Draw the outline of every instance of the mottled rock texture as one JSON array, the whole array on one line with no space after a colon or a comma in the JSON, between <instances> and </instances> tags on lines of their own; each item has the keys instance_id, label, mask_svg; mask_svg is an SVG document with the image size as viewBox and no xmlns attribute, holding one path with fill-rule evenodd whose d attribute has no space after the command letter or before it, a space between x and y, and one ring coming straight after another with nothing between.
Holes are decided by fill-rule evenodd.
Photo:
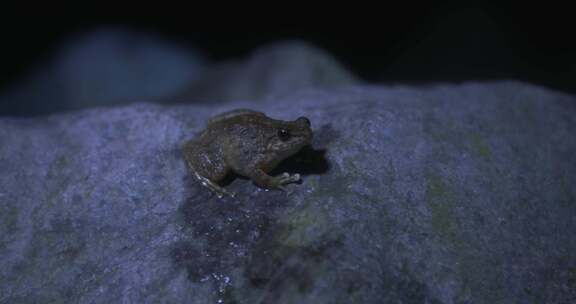
<instances>
[{"instance_id":1,"label":"mottled rock texture","mask_svg":"<svg viewBox=\"0 0 576 304\"><path fill-rule=\"evenodd\" d=\"M0 118L0 303L573 303L576 299L576 98L523 83L502 82L482 84L442 85L425 88L359 86L326 90L303 90L261 103L235 102L218 105L157 106L146 102L113 108L99 108L32 119ZM226 187L238 193L237 199L218 199L189 176L179 152L182 142L198 133L211 115L237 107L252 107L276 118L291 119L304 115L310 118L315 134L314 147L286 161L278 171L303 172L303 184L289 186L290 193L261 190L245 179L233 179Z\"/></svg>"}]
</instances>

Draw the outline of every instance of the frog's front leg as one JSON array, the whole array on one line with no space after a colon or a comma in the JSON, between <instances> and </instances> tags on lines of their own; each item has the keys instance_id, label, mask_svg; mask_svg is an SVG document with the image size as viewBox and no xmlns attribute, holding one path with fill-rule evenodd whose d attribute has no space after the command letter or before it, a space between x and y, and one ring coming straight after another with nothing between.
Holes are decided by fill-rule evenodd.
<instances>
[{"instance_id":1,"label":"frog's front leg","mask_svg":"<svg viewBox=\"0 0 576 304\"><path fill-rule=\"evenodd\" d=\"M276 176L271 176L266 173L263 169L258 168L253 171L250 177L256 184L262 187L272 189L276 189L286 191L285 185L292 183L298 182L301 178L299 174L295 174L291 175L285 171L283 174Z\"/></svg>"}]
</instances>

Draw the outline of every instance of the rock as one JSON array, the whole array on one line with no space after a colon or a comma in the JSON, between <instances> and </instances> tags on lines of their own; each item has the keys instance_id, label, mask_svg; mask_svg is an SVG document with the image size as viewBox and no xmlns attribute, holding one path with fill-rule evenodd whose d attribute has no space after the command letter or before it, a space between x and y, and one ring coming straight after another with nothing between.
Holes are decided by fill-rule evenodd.
<instances>
[{"instance_id":1,"label":"rock","mask_svg":"<svg viewBox=\"0 0 576 304\"><path fill-rule=\"evenodd\" d=\"M301 89L320 88L326 89L355 84L359 82L356 77L349 72L334 58L323 50L302 41L285 41L275 43L256 49L248 58L216 64L210 67L204 76L193 82L185 90L174 96L166 99L168 101L189 102L193 101L209 103L239 100L261 100L266 98L275 99Z\"/></svg>"},{"instance_id":2,"label":"rock","mask_svg":"<svg viewBox=\"0 0 576 304\"><path fill-rule=\"evenodd\" d=\"M207 64L198 51L161 38L151 34L123 28L106 27L78 35L67 40L58 48L50 61L38 66L27 79L0 96L0 103L7 103L5 107L0 108L0 115L7 113L22 115L36 115L96 106L107 106L142 100L156 99L174 94L203 75Z\"/></svg>"},{"instance_id":3,"label":"rock","mask_svg":"<svg viewBox=\"0 0 576 304\"><path fill-rule=\"evenodd\" d=\"M290 41L278 42L255 50L248 58L220 63L210 64L195 50L146 34L119 28L105 28L88 33L71 40L56 52L55 58L48 64L43 65L25 81L0 95L0 115L12 114L27 116L93 107L124 104L139 100L151 100L158 103L191 102L211 103L238 100L252 100L275 99L301 89L320 88L326 89L349 85L358 84L358 80L330 55L323 50L301 41Z\"/></svg>"},{"instance_id":4,"label":"rock","mask_svg":"<svg viewBox=\"0 0 576 304\"><path fill-rule=\"evenodd\" d=\"M225 105L162 106L146 103L106 109L93 109L32 119L0 118L0 303L507 303L571 303L576 297L576 140L576 98L522 83L501 82L424 88L360 86L327 90L306 90L256 104L236 101ZM239 196L220 200L190 178L178 151L183 141L202 129L209 116L235 107L254 107L275 118L292 119L304 114L310 118L315 132L314 150L307 150L285 162L279 171L303 172L303 184L290 186L290 193L260 190L249 181L235 178L227 187Z\"/></svg>"}]
</instances>

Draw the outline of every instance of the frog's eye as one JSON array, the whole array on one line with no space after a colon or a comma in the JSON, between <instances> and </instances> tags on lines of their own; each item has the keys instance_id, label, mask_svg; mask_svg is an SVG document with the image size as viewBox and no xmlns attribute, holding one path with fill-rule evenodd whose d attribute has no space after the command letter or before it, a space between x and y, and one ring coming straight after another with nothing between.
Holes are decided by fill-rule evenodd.
<instances>
[{"instance_id":1,"label":"frog's eye","mask_svg":"<svg viewBox=\"0 0 576 304\"><path fill-rule=\"evenodd\" d=\"M278 136L281 141L285 141L289 140L291 136L288 130L284 129L280 129L279 131L278 129Z\"/></svg>"}]
</instances>

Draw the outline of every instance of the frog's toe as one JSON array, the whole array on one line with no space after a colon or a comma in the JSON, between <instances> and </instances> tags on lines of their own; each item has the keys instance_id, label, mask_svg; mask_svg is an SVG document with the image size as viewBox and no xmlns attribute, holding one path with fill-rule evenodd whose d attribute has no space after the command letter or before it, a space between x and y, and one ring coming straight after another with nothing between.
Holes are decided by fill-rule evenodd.
<instances>
[{"instance_id":1,"label":"frog's toe","mask_svg":"<svg viewBox=\"0 0 576 304\"><path fill-rule=\"evenodd\" d=\"M219 198L223 198L225 196L229 196L233 198L236 196L236 193L229 191L221 187L208 187L212 193L217 194L215 195Z\"/></svg>"},{"instance_id":2,"label":"frog's toe","mask_svg":"<svg viewBox=\"0 0 576 304\"><path fill-rule=\"evenodd\" d=\"M293 183L299 181L301 177L300 176L299 174L290 175L290 174L286 172L279 176L278 175L277 184L280 185L285 185L291 183Z\"/></svg>"},{"instance_id":3,"label":"frog's toe","mask_svg":"<svg viewBox=\"0 0 576 304\"><path fill-rule=\"evenodd\" d=\"M234 198L236 194L234 192L228 191L220 187L216 189L211 189L217 196L217 197L221 199L222 198L225 196L228 196Z\"/></svg>"},{"instance_id":4,"label":"frog's toe","mask_svg":"<svg viewBox=\"0 0 576 304\"><path fill-rule=\"evenodd\" d=\"M300 174L296 173L297 174L292 175L293 182L296 182L301 180L301 178Z\"/></svg>"}]
</instances>

